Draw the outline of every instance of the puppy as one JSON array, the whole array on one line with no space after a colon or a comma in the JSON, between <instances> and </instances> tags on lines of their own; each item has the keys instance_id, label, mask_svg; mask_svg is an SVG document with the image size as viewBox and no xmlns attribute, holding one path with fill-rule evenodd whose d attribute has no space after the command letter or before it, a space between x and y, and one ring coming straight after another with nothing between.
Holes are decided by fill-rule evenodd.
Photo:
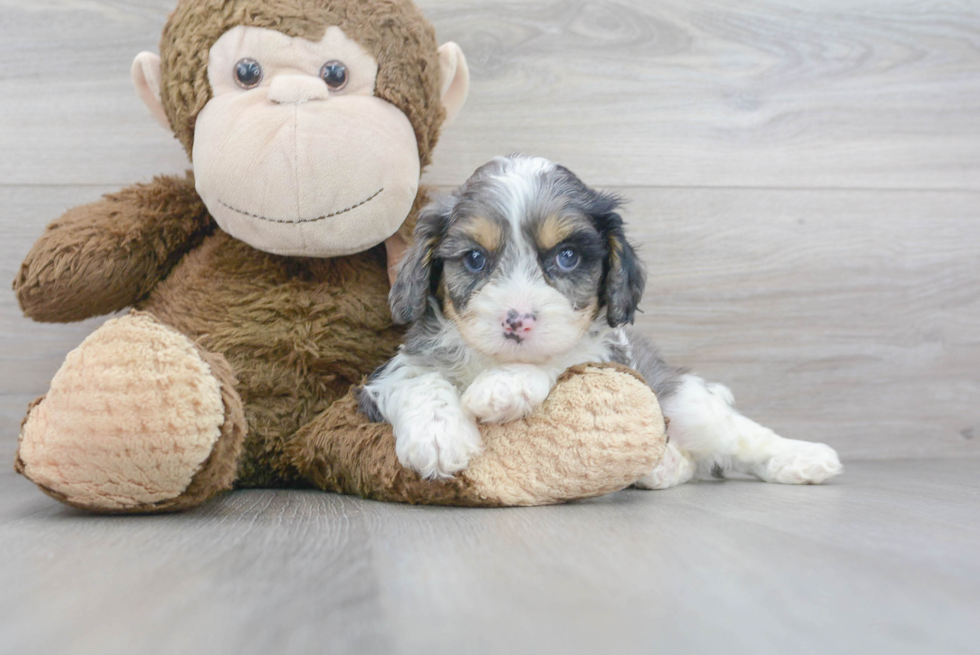
<instances>
[{"instance_id":1,"label":"puppy","mask_svg":"<svg viewBox=\"0 0 980 655\"><path fill-rule=\"evenodd\" d=\"M731 391L666 364L649 341L629 328L644 290L645 272L625 235L617 197L590 189L570 171L544 159L514 156L497 158L479 169L461 188L427 206L419 215L414 243L402 263L389 298L395 322L412 324L398 354L374 373L359 393L360 409L373 420L392 423L400 462L427 478L446 478L461 470L482 447L477 422L505 422L525 417L544 401L562 373L570 366L588 362L619 362L637 370L656 393L669 422L667 451L660 465L636 483L639 487L663 489L700 477L723 477L726 470L747 473L766 481L796 484L821 482L843 470L836 453L827 445L784 439L735 411Z\"/></svg>"}]
</instances>

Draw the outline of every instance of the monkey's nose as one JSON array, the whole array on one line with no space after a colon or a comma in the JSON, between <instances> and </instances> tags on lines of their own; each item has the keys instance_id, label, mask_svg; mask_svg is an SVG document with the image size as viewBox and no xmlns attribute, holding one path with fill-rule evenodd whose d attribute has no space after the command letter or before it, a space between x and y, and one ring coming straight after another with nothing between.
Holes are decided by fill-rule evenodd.
<instances>
[{"instance_id":1,"label":"monkey's nose","mask_svg":"<svg viewBox=\"0 0 980 655\"><path fill-rule=\"evenodd\" d=\"M324 80L307 75L278 75L272 81L269 87L268 96L269 100L278 104L298 104L309 101L329 99L329 90Z\"/></svg>"}]
</instances>

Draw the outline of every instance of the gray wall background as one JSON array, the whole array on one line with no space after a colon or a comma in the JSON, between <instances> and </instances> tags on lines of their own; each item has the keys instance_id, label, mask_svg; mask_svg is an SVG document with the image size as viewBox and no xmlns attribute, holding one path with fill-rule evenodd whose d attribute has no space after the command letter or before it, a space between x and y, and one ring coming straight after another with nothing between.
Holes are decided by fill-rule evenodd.
<instances>
[{"instance_id":1,"label":"gray wall background","mask_svg":"<svg viewBox=\"0 0 980 655\"><path fill-rule=\"evenodd\" d=\"M924 2L917 0L838 0L714 2L703 0L564 0L498 3L487 0L419 0L444 40L456 40L468 55L473 77L470 101L456 124L446 130L426 179L431 185L455 186L493 155L516 151L553 157L594 185L618 191L632 199L625 215L649 265L650 281L639 325L674 360L732 387L743 411L790 437L826 441L851 460L980 455L980 7L974 2ZM188 164L177 142L154 123L131 89L128 66L138 51L155 48L173 0L0 0L0 279L9 281L44 225L68 208L156 174L181 172ZM11 292L0 293L0 453L12 453L25 404L42 393L64 356L102 321L63 326L34 324L21 317Z\"/></svg>"}]
</instances>

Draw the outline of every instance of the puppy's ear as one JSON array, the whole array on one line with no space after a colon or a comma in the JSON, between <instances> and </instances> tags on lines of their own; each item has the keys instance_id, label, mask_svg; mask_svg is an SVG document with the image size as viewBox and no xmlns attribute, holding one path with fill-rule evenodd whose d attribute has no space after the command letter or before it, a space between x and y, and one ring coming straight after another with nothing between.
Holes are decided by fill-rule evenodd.
<instances>
[{"instance_id":1,"label":"puppy's ear","mask_svg":"<svg viewBox=\"0 0 980 655\"><path fill-rule=\"evenodd\" d=\"M445 234L454 204L453 198L444 198L429 204L419 213L414 234L414 242L401 262L396 279L389 294L389 301L393 319L396 324L405 324L418 320L425 314L434 274L438 274L435 259L435 250Z\"/></svg>"},{"instance_id":2,"label":"puppy's ear","mask_svg":"<svg viewBox=\"0 0 980 655\"><path fill-rule=\"evenodd\" d=\"M602 299L606 307L608 324L613 328L632 323L644 291L646 279L645 271L633 248L626 238L623 227L623 221L620 215L612 210L593 217L603 236L606 241L607 251Z\"/></svg>"}]
</instances>

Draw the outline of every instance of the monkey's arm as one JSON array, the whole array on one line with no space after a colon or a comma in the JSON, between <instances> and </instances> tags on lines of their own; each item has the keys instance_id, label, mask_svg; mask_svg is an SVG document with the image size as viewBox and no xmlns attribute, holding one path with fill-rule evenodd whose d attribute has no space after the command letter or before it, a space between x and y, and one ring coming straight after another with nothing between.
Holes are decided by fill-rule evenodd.
<instances>
[{"instance_id":1,"label":"monkey's arm","mask_svg":"<svg viewBox=\"0 0 980 655\"><path fill-rule=\"evenodd\" d=\"M163 279L182 256L196 245L213 228L208 213L195 190L193 177L189 174L185 177L158 177L148 184L135 185L90 204L71 209L49 225L26 257L13 284L20 305L26 316L41 322L70 322L117 311L133 304L148 293Z\"/></svg>"}]
</instances>

